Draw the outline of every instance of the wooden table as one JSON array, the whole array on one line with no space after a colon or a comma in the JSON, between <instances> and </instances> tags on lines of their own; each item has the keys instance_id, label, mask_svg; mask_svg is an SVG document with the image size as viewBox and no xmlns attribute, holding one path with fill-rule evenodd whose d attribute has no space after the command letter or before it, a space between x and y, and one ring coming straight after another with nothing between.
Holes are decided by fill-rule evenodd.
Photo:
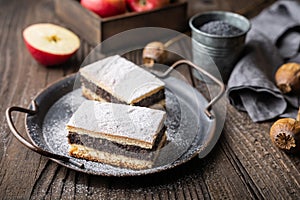
<instances>
[{"instance_id":1,"label":"wooden table","mask_svg":"<svg viewBox=\"0 0 300 200\"><path fill-rule=\"evenodd\" d=\"M243 199L300 199L300 160L298 156L288 155L277 149L271 142L268 135L271 122L265 123L253 123L246 113L240 112L228 104L224 128L220 138L214 149L203 159L195 158L179 167L156 174L138 177L106 177L90 175L77 172L64 167L28 149L22 145L14 138L9 129L4 114L7 107L14 105L26 107L38 92L51 83L69 74L76 72L83 60L93 48L87 42L82 40L81 48L67 63L53 68L45 68L34 61L25 48L22 38L22 30L30 24L38 22L50 22L67 26L55 16L52 0L0 0L0 7L0 106L0 198L5 199ZM198 1L199 11L217 9L230 10L242 13L251 17L273 1L261 0L249 1L245 0L235 1L224 1L220 0ZM15 114L14 118L17 128L25 134L24 127L23 114Z\"/></svg>"}]
</instances>

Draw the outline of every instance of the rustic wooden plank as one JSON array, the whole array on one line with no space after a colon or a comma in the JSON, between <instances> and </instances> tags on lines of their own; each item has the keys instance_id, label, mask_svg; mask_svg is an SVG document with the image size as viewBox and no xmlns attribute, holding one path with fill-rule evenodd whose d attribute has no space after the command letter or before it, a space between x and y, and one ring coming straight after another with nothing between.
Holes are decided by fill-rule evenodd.
<instances>
[{"instance_id":1,"label":"rustic wooden plank","mask_svg":"<svg viewBox=\"0 0 300 200\"><path fill-rule=\"evenodd\" d=\"M59 166L54 164L53 165L51 161L47 161L47 163L43 169L42 173L40 175L35 182L31 195L34 199L44 199L50 192L50 194L52 193L51 189L51 185L52 185L55 179L56 174L59 172ZM57 194L58 195L61 193Z\"/></svg>"},{"instance_id":2,"label":"rustic wooden plank","mask_svg":"<svg viewBox=\"0 0 300 200\"><path fill-rule=\"evenodd\" d=\"M249 6L240 8L237 6L234 7L233 10L234 11L238 13L240 13L248 17L249 18L253 17L260 13L261 11L275 2L277 0L260 0L262 1L258 1L254 4L253 5L249 4L247 5Z\"/></svg>"},{"instance_id":3,"label":"rustic wooden plank","mask_svg":"<svg viewBox=\"0 0 300 200\"><path fill-rule=\"evenodd\" d=\"M198 13L215 10L220 10L236 12L249 17L252 17L256 15L264 8L270 5L277 0L254 0L250 1L246 0L233 1L215 0L190 0L189 3L188 16L190 17Z\"/></svg>"},{"instance_id":4,"label":"rustic wooden plank","mask_svg":"<svg viewBox=\"0 0 300 200\"><path fill-rule=\"evenodd\" d=\"M217 199L224 198L233 199L246 198L246 199L259 197L260 193L256 195L251 188L248 187L247 183L241 175L241 173L239 170L240 165L238 167L232 163L231 159L228 155L228 149L224 150L222 144L225 138L221 136L220 140L217 144L215 149L219 152L208 154L211 155L217 156L215 163L210 158L208 162L210 166L213 164L214 168L204 169L205 174L203 174L205 182L204 186L207 190L210 198ZM206 84L196 79L194 81L196 88L209 100L215 96L220 89L212 84ZM226 115L226 100L219 105L225 106L224 114ZM208 175L206 173L211 170L211 174L216 175L212 177L209 174L209 179L205 177ZM223 175L222 179L219 178ZM208 159L204 159L205 162ZM224 134L224 130L222 134Z\"/></svg>"},{"instance_id":5,"label":"rustic wooden plank","mask_svg":"<svg viewBox=\"0 0 300 200\"><path fill-rule=\"evenodd\" d=\"M100 42L102 41L100 29L101 29L101 24L97 15L87 10L82 8L79 2L76 2L72 0L60 1L61 0L56 0L54 1L55 5L55 11L64 24L72 26L71 29L81 36L86 40L91 42L92 45L96 45Z\"/></svg>"},{"instance_id":6,"label":"rustic wooden plank","mask_svg":"<svg viewBox=\"0 0 300 200\"><path fill-rule=\"evenodd\" d=\"M247 188L251 196L251 198L258 199L263 199L263 197L260 190L255 184L251 177L250 176L244 168L238 159L236 159L236 157L234 153L232 151L227 143L223 139L221 146L222 144L222 148L223 148L226 155L229 159L231 163L232 164L239 175L244 183L244 184L248 186Z\"/></svg>"},{"instance_id":7,"label":"rustic wooden plank","mask_svg":"<svg viewBox=\"0 0 300 200\"><path fill-rule=\"evenodd\" d=\"M232 2L228 3L230 4L229 6L232 11L243 13L246 13L247 11L256 9L259 5L263 4L268 0L254 0L250 1L244 0L239 0L241 1Z\"/></svg>"},{"instance_id":8,"label":"rustic wooden plank","mask_svg":"<svg viewBox=\"0 0 300 200\"><path fill-rule=\"evenodd\" d=\"M11 135L4 117L0 118L0 180L0 194L3 199L227 199L297 199L300 195L299 157L286 154L274 147L268 137L268 131L271 123L253 124L246 113L238 112L232 107L228 105L227 120L220 140L212 152L204 159L196 158L185 164L174 169L157 174L140 177L119 178L95 176L79 173L59 165L25 148ZM54 68L45 68L34 61L26 50L21 37L21 32L23 28L32 23L45 20L61 23L57 19L53 12L53 2L49 0L40 1L30 0L25 2L2 0L0 4L5 17L0 18L0 52L0 79L1 83L0 92L0 112L4 113L6 107L13 105L27 106L36 93L52 82L66 75L77 71L81 62L92 48L84 40L82 47L72 59L65 64ZM23 130L23 114L15 114L14 118L18 129ZM133 60L140 62L141 52L127 55ZM199 90L206 90L202 84L198 85L195 80L187 79L192 83L196 83ZM18 15L11 15L7 13L18 13ZM189 70L183 73L189 75Z\"/></svg>"},{"instance_id":9,"label":"rustic wooden plank","mask_svg":"<svg viewBox=\"0 0 300 200\"><path fill-rule=\"evenodd\" d=\"M292 162L286 161L282 161L278 155L272 155L277 149L273 147L268 137L268 132L270 125L269 123L259 124L253 124L249 118L245 113L236 112L236 110L229 106L230 113L227 113L227 118L224 129L224 133L231 133L230 135L226 135L225 140L222 136L220 144L231 164L236 172L240 176L244 184L247 185L247 189L251 197L260 199L272 197L276 198L277 197L292 196L289 193L295 194L295 188L297 188L299 184L298 176L299 170L294 170L294 175L290 175L290 167L297 169L297 168ZM288 180L289 178L283 176L289 176L296 177L292 183L282 184L283 180ZM272 169L273 167L282 169L286 168L289 173L283 175L282 171L277 172ZM277 165L281 163L287 163L284 168ZM259 142L258 141L262 134L264 138L263 141ZM230 144L228 144L228 140L230 140ZM203 87L199 87L201 90ZM256 144L250 144L254 142ZM266 159L267 156L268 162Z\"/></svg>"},{"instance_id":10,"label":"rustic wooden plank","mask_svg":"<svg viewBox=\"0 0 300 200\"><path fill-rule=\"evenodd\" d=\"M13 1L6 4L8 7L5 11L8 13L18 13L18 15L5 15L11 17L11 19L8 18L4 19L7 23L2 30L4 30L1 34L5 39L3 43L1 43L1 52L7 55L5 59L6 64L1 66L8 73L2 74L5 76L2 82L4 85L1 84L1 96L6 97L1 99L2 110L9 106L16 105L27 107L32 97L36 95L37 91L46 84L45 79L47 72L46 68L41 68L31 57L25 48L22 38L22 31L24 27L32 22L31 17L35 18L35 7L40 8L42 13L44 6L39 3L27 2L20 3L20 2ZM6 125L1 133L6 139L5 155L7 155L1 159L1 170L0 174L1 179L0 194L11 199L29 198L31 192L31 188L34 184L35 180L42 171L47 159L27 149L16 140L10 133ZM17 114L14 118L16 121L16 127L20 130L24 130L23 121L24 117L23 114ZM4 122L0 124L5 124L5 118L1 118ZM24 9L18 10L21 6ZM31 4L36 6L29 7ZM28 13L33 14L29 17Z\"/></svg>"},{"instance_id":11,"label":"rustic wooden plank","mask_svg":"<svg viewBox=\"0 0 300 200\"><path fill-rule=\"evenodd\" d=\"M226 135L226 139L230 147L249 175L264 198L274 197L275 198L282 198L289 196L294 198L300 195L298 190L300 181L299 170L287 154L284 153L277 149L271 142L269 138L269 133L270 123L263 123L258 126L253 126L246 113L236 113L236 117L231 114L236 111L230 107L229 112L232 112L228 116L226 126L224 127L225 131L229 129L233 132L230 136Z\"/></svg>"},{"instance_id":12,"label":"rustic wooden plank","mask_svg":"<svg viewBox=\"0 0 300 200\"><path fill-rule=\"evenodd\" d=\"M203 12L215 10L230 10L229 1L215 0L189 0L188 12L188 16L190 17L196 14Z\"/></svg>"},{"instance_id":13,"label":"rustic wooden plank","mask_svg":"<svg viewBox=\"0 0 300 200\"><path fill-rule=\"evenodd\" d=\"M75 190L76 186L75 188L76 183L75 179L76 175L76 172L72 170L68 170L66 176L65 182L64 182L61 194L61 199L75 199L75 194L76 194Z\"/></svg>"},{"instance_id":14,"label":"rustic wooden plank","mask_svg":"<svg viewBox=\"0 0 300 200\"><path fill-rule=\"evenodd\" d=\"M268 137L268 132L270 125L269 123L259 124L253 124L246 114L237 112L234 108L230 107L230 111L224 130L225 133L231 133L230 135L226 135L226 138L221 138L221 146L230 162L234 167L237 174L240 174L243 183L246 184L251 198L265 199L266 198L284 198L288 196L294 198L299 195L296 188L299 188L299 169L298 171L299 162L295 161L294 156L286 158L281 158L282 151L278 156L278 149L273 147ZM292 176L293 181L286 181L291 179ZM293 172L291 174L291 167ZM240 12L244 12L242 9ZM227 140L230 140L229 144Z\"/></svg>"},{"instance_id":15,"label":"rustic wooden plank","mask_svg":"<svg viewBox=\"0 0 300 200\"><path fill-rule=\"evenodd\" d=\"M203 178L210 196L210 198L215 199L242 199L240 198L250 199L251 195L250 191L248 191L241 178L235 170L221 148L218 142L217 146L212 153L210 158L203 159L204 163L200 165L203 171Z\"/></svg>"}]
</instances>

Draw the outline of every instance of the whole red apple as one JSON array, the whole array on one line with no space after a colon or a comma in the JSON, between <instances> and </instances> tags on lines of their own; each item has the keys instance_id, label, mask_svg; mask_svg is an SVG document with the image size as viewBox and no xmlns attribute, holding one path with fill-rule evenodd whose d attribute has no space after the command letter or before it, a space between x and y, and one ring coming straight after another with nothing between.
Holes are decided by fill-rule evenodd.
<instances>
[{"instance_id":1,"label":"whole red apple","mask_svg":"<svg viewBox=\"0 0 300 200\"><path fill-rule=\"evenodd\" d=\"M23 33L23 37L25 44L27 48L31 54L37 61L43 65L48 66L57 65L62 63L66 61L79 49L80 45L80 41L78 37L72 32L67 29L57 25L46 23L41 23L37 24L34 24L24 29Z\"/></svg>"},{"instance_id":2,"label":"whole red apple","mask_svg":"<svg viewBox=\"0 0 300 200\"><path fill-rule=\"evenodd\" d=\"M81 0L81 2L80 2L82 6L104 18L124 13L126 12L126 4L125 0Z\"/></svg>"},{"instance_id":3,"label":"whole red apple","mask_svg":"<svg viewBox=\"0 0 300 200\"><path fill-rule=\"evenodd\" d=\"M170 0L126 0L127 5L131 11L139 12L146 11L163 7L164 6L169 4L170 2Z\"/></svg>"}]
</instances>

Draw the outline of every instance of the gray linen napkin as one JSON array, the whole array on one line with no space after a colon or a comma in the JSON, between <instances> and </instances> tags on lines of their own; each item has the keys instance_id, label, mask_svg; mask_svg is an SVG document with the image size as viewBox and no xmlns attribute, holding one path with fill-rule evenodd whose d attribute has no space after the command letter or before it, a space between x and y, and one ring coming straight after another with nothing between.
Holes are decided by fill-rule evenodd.
<instances>
[{"instance_id":1,"label":"gray linen napkin","mask_svg":"<svg viewBox=\"0 0 300 200\"><path fill-rule=\"evenodd\" d=\"M295 61L300 63L300 56L299 52L300 42L300 3L296 1L278 1L271 6L263 11L256 17L251 20L252 27L247 36L245 49L243 54L237 63L228 81L227 88L227 94L231 104L241 111L246 111L254 122L258 122L272 119L278 117L295 117L299 106L299 97L295 95L283 95L274 83L274 75L278 67L286 62Z\"/></svg>"}]
</instances>

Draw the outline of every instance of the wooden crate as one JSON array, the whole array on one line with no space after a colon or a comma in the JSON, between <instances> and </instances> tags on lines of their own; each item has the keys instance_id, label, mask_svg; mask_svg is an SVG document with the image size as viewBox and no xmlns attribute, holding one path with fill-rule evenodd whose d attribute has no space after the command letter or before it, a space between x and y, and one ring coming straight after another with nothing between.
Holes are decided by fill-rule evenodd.
<instances>
[{"instance_id":1,"label":"wooden crate","mask_svg":"<svg viewBox=\"0 0 300 200\"><path fill-rule=\"evenodd\" d=\"M135 12L128 12L124 14L106 18L102 18L81 6L79 0L54 0L55 4L55 11L58 17L72 30L92 45L96 45L108 38L118 33L135 28L146 27L161 27L181 32L186 31L188 26L187 20L187 2L184 0L178 0L163 8L153 10L139 13ZM146 37L150 41L155 39L150 35ZM145 40L144 36L143 40Z\"/></svg>"}]
</instances>

